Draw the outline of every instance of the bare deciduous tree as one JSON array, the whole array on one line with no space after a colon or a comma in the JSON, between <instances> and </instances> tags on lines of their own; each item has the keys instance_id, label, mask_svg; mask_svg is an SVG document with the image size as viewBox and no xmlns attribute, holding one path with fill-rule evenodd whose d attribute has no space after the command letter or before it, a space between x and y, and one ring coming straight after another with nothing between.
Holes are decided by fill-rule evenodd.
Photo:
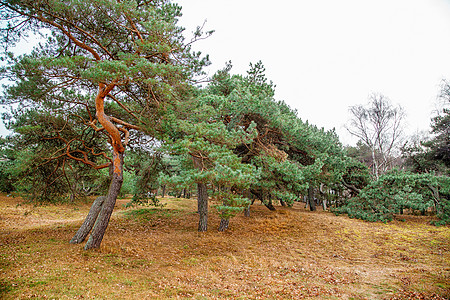
<instances>
[{"instance_id":1,"label":"bare deciduous tree","mask_svg":"<svg viewBox=\"0 0 450 300\"><path fill-rule=\"evenodd\" d=\"M369 95L369 102L366 106L360 105L350 106L350 110L352 117L349 124L346 127L349 133L357 137L370 148L372 155L372 173L378 179L379 175L384 173L388 170L392 168L394 159L395 150L399 144L402 132L401 124L405 114L403 108L399 106L393 106L388 98L381 94L373 94Z\"/></svg>"}]
</instances>

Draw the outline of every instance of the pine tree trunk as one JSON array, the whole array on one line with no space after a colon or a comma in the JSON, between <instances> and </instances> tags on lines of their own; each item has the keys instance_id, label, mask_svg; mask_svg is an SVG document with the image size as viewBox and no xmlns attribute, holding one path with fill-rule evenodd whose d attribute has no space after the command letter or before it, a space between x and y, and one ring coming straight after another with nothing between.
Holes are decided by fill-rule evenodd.
<instances>
[{"instance_id":1,"label":"pine tree trunk","mask_svg":"<svg viewBox=\"0 0 450 300\"><path fill-rule=\"evenodd\" d=\"M198 231L201 232L206 232L207 230L208 208L208 198L207 187L206 183L197 183L197 194L198 210L199 218ZM203 164L202 160L198 157L196 156L192 156L194 166L199 170L202 171L203 169Z\"/></svg>"},{"instance_id":2,"label":"pine tree trunk","mask_svg":"<svg viewBox=\"0 0 450 300\"><path fill-rule=\"evenodd\" d=\"M121 133L118 127L112 123L110 118L105 114L104 107L104 102L107 95L117 86L117 81L114 80L108 84L99 83L99 89L95 99L96 117L99 122L109 135L111 145L113 150L112 165L110 163L111 181L107 196L103 203L96 219L90 236L85 246L85 250L96 248L99 248L114 208L118 194L119 194L123 181L123 173L124 155L125 148L122 142ZM96 58L100 61L100 55Z\"/></svg>"},{"instance_id":3,"label":"pine tree trunk","mask_svg":"<svg viewBox=\"0 0 450 300\"><path fill-rule=\"evenodd\" d=\"M163 199L165 196L166 189L166 185L163 185L161 189L161 195Z\"/></svg>"},{"instance_id":4,"label":"pine tree trunk","mask_svg":"<svg viewBox=\"0 0 450 300\"><path fill-rule=\"evenodd\" d=\"M244 216L246 217L250 217L250 209L251 205L248 206L248 207L244 209Z\"/></svg>"},{"instance_id":5,"label":"pine tree trunk","mask_svg":"<svg viewBox=\"0 0 450 300\"><path fill-rule=\"evenodd\" d=\"M70 200L70 202L74 202L76 197L76 182L74 182L71 187ZM77 180L76 178L75 180Z\"/></svg>"},{"instance_id":6,"label":"pine tree trunk","mask_svg":"<svg viewBox=\"0 0 450 300\"><path fill-rule=\"evenodd\" d=\"M228 229L229 225L229 221L231 220L222 218L220 222L220 223L218 231L221 232L222 232Z\"/></svg>"},{"instance_id":7,"label":"pine tree trunk","mask_svg":"<svg viewBox=\"0 0 450 300\"><path fill-rule=\"evenodd\" d=\"M429 183L428 188L431 190L433 198L435 209L438 214L442 213L442 209L440 201L440 196L438 188L435 187L430 184Z\"/></svg>"},{"instance_id":8,"label":"pine tree trunk","mask_svg":"<svg viewBox=\"0 0 450 300\"><path fill-rule=\"evenodd\" d=\"M95 223L93 229L84 249L86 250L95 248L99 248L107 227L115 205L117 197L120 191L123 181L123 153L113 153L114 169L114 173L113 171L111 182L108 193Z\"/></svg>"},{"instance_id":9,"label":"pine tree trunk","mask_svg":"<svg viewBox=\"0 0 450 300\"><path fill-rule=\"evenodd\" d=\"M264 203L263 201L263 203L269 210L273 211L277 210L276 209L273 205L271 200L270 199L268 203Z\"/></svg>"},{"instance_id":10,"label":"pine tree trunk","mask_svg":"<svg viewBox=\"0 0 450 300\"><path fill-rule=\"evenodd\" d=\"M248 205L244 210L244 216L246 217L250 217L250 208L253 203L254 203L254 199L250 200L252 198L252 194L251 194L250 190L246 190L244 193L244 196L252 202L248 204Z\"/></svg>"},{"instance_id":11,"label":"pine tree trunk","mask_svg":"<svg viewBox=\"0 0 450 300\"><path fill-rule=\"evenodd\" d=\"M308 189L308 200L310 207L310 211L316 211L316 204L314 198L314 189L311 185Z\"/></svg>"},{"instance_id":12,"label":"pine tree trunk","mask_svg":"<svg viewBox=\"0 0 450 300\"><path fill-rule=\"evenodd\" d=\"M208 208L208 200L207 187L205 183L199 183L197 184L198 192L198 210L199 218L198 231L201 232L206 232L207 230Z\"/></svg>"},{"instance_id":13,"label":"pine tree trunk","mask_svg":"<svg viewBox=\"0 0 450 300\"><path fill-rule=\"evenodd\" d=\"M273 206L272 199L272 197L270 193L268 195L268 200L267 204L266 202L263 202L263 203L269 210L274 211L277 209Z\"/></svg>"},{"instance_id":14,"label":"pine tree trunk","mask_svg":"<svg viewBox=\"0 0 450 300\"><path fill-rule=\"evenodd\" d=\"M96 198L91 206L90 210L82 225L74 236L70 241L71 244L78 244L83 242L84 241L94 225L95 222L99 214L104 202L107 198L104 196L100 196Z\"/></svg>"}]
</instances>

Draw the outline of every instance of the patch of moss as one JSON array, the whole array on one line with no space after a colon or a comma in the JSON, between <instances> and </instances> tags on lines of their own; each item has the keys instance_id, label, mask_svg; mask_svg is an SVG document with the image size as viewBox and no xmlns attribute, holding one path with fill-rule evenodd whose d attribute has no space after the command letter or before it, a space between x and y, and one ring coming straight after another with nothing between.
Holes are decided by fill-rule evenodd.
<instances>
[{"instance_id":1,"label":"patch of moss","mask_svg":"<svg viewBox=\"0 0 450 300\"><path fill-rule=\"evenodd\" d=\"M1 296L4 296L13 290L13 286L10 282L2 280L0 280L0 298L4 298Z\"/></svg>"},{"instance_id":2,"label":"patch of moss","mask_svg":"<svg viewBox=\"0 0 450 300\"><path fill-rule=\"evenodd\" d=\"M123 212L123 213L127 218L134 219L141 222L147 222L155 218L169 218L174 216L178 214L180 212L177 210L158 209L154 208L142 208L140 209L131 210L127 211Z\"/></svg>"}]
</instances>

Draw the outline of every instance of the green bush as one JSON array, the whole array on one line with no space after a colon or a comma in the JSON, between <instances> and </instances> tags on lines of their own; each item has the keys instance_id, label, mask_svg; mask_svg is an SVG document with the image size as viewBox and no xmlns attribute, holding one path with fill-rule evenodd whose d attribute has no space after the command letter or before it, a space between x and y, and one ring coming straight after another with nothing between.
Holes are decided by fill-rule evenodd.
<instances>
[{"instance_id":1,"label":"green bush","mask_svg":"<svg viewBox=\"0 0 450 300\"><path fill-rule=\"evenodd\" d=\"M337 214L345 213L352 218L357 218L369 221L382 221L384 222L392 220L394 215L402 213L404 209L408 209L424 212L430 209L435 212L440 219L436 224L440 225L450 223L450 178L445 176L436 176L429 174L415 174L398 171L393 171L372 182L364 188L358 196L349 200L347 204L333 211Z\"/></svg>"}]
</instances>

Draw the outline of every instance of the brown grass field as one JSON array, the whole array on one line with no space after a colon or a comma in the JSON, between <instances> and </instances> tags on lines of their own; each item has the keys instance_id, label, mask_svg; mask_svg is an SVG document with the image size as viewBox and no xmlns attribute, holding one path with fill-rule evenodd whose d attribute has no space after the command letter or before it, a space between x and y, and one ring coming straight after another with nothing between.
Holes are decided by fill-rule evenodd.
<instances>
[{"instance_id":1,"label":"brown grass field","mask_svg":"<svg viewBox=\"0 0 450 300\"><path fill-rule=\"evenodd\" d=\"M68 243L89 210L89 203L36 206L22 203L20 198L13 198L2 195L0 199L0 299L271 299L448 299L450 295L450 227L437 227L429 225L430 217L406 216L387 224L366 222L321 211L309 213L300 203L291 208L277 207L277 211L273 212L258 204L253 205L250 217L238 216L230 221L230 231L217 233L219 219L213 208L210 209L208 233L197 233L196 200L168 198L161 201L168 204L163 208L135 207L125 209L123 205L129 200L119 200L100 250L84 251L82 245L72 245Z\"/></svg>"}]
</instances>

